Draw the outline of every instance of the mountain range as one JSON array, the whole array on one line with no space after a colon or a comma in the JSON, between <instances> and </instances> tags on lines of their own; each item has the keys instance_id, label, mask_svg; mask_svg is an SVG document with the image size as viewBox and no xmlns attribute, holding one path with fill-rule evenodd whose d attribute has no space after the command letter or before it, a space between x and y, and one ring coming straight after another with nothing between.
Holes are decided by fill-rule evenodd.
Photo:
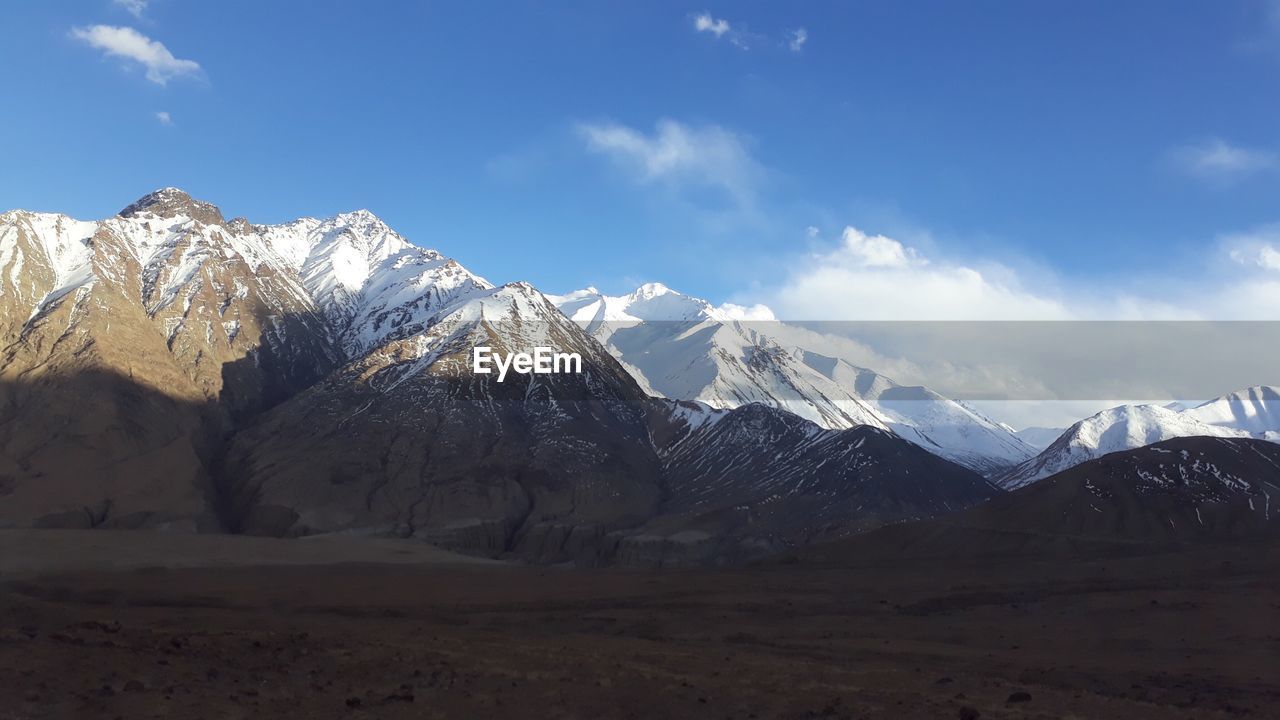
<instances>
[{"instance_id":1,"label":"mountain range","mask_svg":"<svg viewBox=\"0 0 1280 720\"><path fill-rule=\"evenodd\" d=\"M547 561L603 562L620 555L655 562L740 555L981 502L996 491L978 474L922 450L880 426L825 429L778 408L752 405L726 411L653 396L587 331L526 282L495 286L437 252L416 247L365 211L267 226L224 217L219 209L170 187L147 195L107 220L85 223L62 215L14 211L0 215L0 278L4 279L0 401L0 524L52 527L143 527L293 536L332 532L405 535L473 553ZM467 355L480 344L511 352L541 345L581 354L583 373L519 376L502 383L470 373ZM768 442L749 441L751 428L777 431ZM724 488L712 499L696 490L712 482Z\"/></svg>"},{"instance_id":2,"label":"mountain range","mask_svg":"<svg viewBox=\"0 0 1280 720\"><path fill-rule=\"evenodd\" d=\"M1078 423L1040 453L1009 428L925 387L904 386L809 342L811 336L760 311L726 310L654 283L621 297L589 289L555 297L521 281L497 286L436 251L413 245L368 211L258 226L170 187L146 195L109 219L88 223L57 214L10 210L0 220L0 526L143 528L288 536L334 533L410 536L463 552L544 562L671 564L731 562L908 521L955 513L1106 453L1187 435L1275 439L1280 413L1276 390L1260 388L1182 411L1146 406L1123 407ZM482 344L509 353L544 345L582 357L582 373L515 376L503 382L470 372L470 350Z\"/></svg>"},{"instance_id":3,"label":"mountain range","mask_svg":"<svg viewBox=\"0 0 1280 720\"><path fill-rule=\"evenodd\" d=\"M1006 427L961 404L922 386L902 386L886 376L803 346L812 335L768 317L746 318L726 313L706 302L652 282L625 296L606 296L591 288L550 298L567 316L578 322L610 351L649 393L664 397L702 402L716 408L732 408L755 402L776 406L833 430L868 425L890 431L934 453L984 474L1004 469L1033 457L1035 450Z\"/></svg>"}]
</instances>

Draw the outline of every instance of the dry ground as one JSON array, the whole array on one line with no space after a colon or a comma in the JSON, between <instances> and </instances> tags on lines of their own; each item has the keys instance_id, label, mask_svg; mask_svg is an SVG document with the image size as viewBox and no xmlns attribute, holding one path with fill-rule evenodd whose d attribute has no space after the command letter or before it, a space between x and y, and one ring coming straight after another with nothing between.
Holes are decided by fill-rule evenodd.
<instances>
[{"instance_id":1,"label":"dry ground","mask_svg":"<svg viewBox=\"0 0 1280 720\"><path fill-rule=\"evenodd\" d=\"M388 541L326 540L334 545L229 538L181 539L164 546L166 536L100 532L76 534L0 531L0 718L472 718L479 717L640 718L1280 718L1280 547L1257 546L1082 560L870 560L839 565L797 563L712 571L590 571L464 563L446 553Z\"/></svg>"}]
</instances>

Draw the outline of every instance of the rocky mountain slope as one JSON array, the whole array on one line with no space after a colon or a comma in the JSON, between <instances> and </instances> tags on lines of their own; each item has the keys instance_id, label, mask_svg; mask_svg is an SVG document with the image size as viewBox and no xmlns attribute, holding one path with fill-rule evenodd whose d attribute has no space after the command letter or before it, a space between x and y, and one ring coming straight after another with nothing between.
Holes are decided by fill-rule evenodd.
<instances>
[{"instance_id":1,"label":"rocky mountain slope","mask_svg":"<svg viewBox=\"0 0 1280 720\"><path fill-rule=\"evenodd\" d=\"M0 523L205 527L218 525L208 501L214 491L209 466L220 442L238 421L314 382L337 364L321 320L302 287L260 254L254 237L223 221L217 210L173 191L161 191L130 205L120 216L93 224L58 215L15 211L0 215L0 395L0 488Z\"/></svg>"},{"instance_id":2,"label":"rocky mountain slope","mask_svg":"<svg viewBox=\"0 0 1280 720\"><path fill-rule=\"evenodd\" d=\"M940 518L885 528L848 542L812 550L816 554L835 558L846 552L978 556L989 553L1124 552L1128 549L1194 542L1219 542L1276 537L1280 530L1280 445L1256 439L1193 437L1168 440L1140 448L1117 452L1082 464L967 511Z\"/></svg>"},{"instance_id":3,"label":"rocky mountain slope","mask_svg":"<svg viewBox=\"0 0 1280 720\"><path fill-rule=\"evenodd\" d=\"M877 427L863 426L841 430L828 430L786 411L754 402L731 410L715 410L696 403L666 401L666 410L650 413L652 434L666 473L663 513L638 530L619 537L616 551L631 564L682 564L779 552L893 523L953 512L985 501L999 492L982 477Z\"/></svg>"},{"instance_id":4,"label":"rocky mountain slope","mask_svg":"<svg viewBox=\"0 0 1280 720\"><path fill-rule=\"evenodd\" d=\"M644 412L648 399L610 356L527 284L515 284L491 290L447 307L428 323L428 332L386 342L268 414L233 440L227 458L228 475L234 479L237 530L277 535L340 531L413 537L472 553L495 555L510 553L542 561L566 561L595 552L601 534L638 524L657 513L661 498L660 462L646 439ZM504 382L471 373L471 349L478 344L508 350L543 345L583 355L582 374L509 376Z\"/></svg>"},{"instance_id":5,"label":"rocky mountain slope","mask_svg":"<svg viewBox=\"0 0 1280 720\"><path fill-rule=\"evenodd\" d=\"M781 408L830 429L843 429L864 425L888 429L930 451L979 472L994 473L1029 459L1036 451L1006 427L925 387L902 386L882 375L798 345L805 336L756 308L754 315L726 311L653 282L626 296L606 296L591 288L551 298L561 310L593 335L653 394L679 400L697 400L718 408L733 408L755 402Z\"/></svg>"},{"instance_id":6,"label":"rocky mountain slope","mask_svg":"<svg viewBox=\"0 0 1280 720\"><path fill-rule=\"evenodd\" d=\"M1015 489L1109 453L1141 447L1173 438L1188 437L1254 438L1266 440L1280 440L1280 392L1271 387L1254 387L1225 396L1188 409L1151 405L1127 405L1107 410L1076 423L1038 455L994 477L994 482L1007 489Z\"/></svg>"}]
</instances>

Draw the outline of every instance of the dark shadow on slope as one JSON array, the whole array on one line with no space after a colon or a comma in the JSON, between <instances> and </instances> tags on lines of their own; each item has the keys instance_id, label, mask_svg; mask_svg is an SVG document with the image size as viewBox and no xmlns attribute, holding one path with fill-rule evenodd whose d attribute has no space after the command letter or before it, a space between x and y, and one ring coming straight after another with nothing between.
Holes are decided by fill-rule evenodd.
<instances>
[{"instance_id":1,"label":"dark shadow on slope","mask_svg":"<svg viewBox=\"0 0 1280 720\"><path fill-rule=\"evenodd\" d=\"M236 434L253 423L265 413L296 396L321 380L341 365L341 353L331 342L323 320L318 314L306 313L276 318L274 322L259 322L270 329L260 334L254 350L237 360L223 364L221 372L222 384L217 403L227 421L220 435L216 450L209 463L213 508L221 527L230 532L242 532L245 510L237 499L237 481L225 470L225 453ZM273 526L287 527L296 519L285 513L269 519Z\"/></svg>"},{"instance_id":2,"label":"dark shadow on slope","mask_svg":"<svg viewBox=\"0 0 1280 720\"><path fill-rule=\"evenodd\" d=\"M102 338L86 335L82 349L48 358L27 358L6 368L9 379L0 381L0 526L158 528L218 533L233 527L218 470L223 450L235 431L271 406L281 403L327 374L338 363L323 334L314 334L319 318L309 315L263 319L264 332L257 352L221 366L221 391L215 399L200 391L201 380L178 360L146 356L138 344L122 355L120 346L105 354L93 350ZM146 324L134 328L146 332Z\"/></svg>"},{"instance_id":3,"label":"dark shadow on slope","mask_svg":"<svg viewBox=\"0 0 1280 720\"><path fill-rule=\"evenodd\" d=\"M286 536L339 532L413 537L465 553L553 562L671 565L731 563L896 521L972 506L997 492L978 475L881 430L826 431L783 410L754 404L727 414L720 433L691 420L679 404L647 397L611 357L585 358L581 374L477 376L469 368L470 344L447 348L429 370L411 348L404 356L357 361L253 421L232 440L219 473L229 528L241 533ZM527 324L498 334L504 338L531 332ZM791 432L773 433L770 426L788 426Z\"/></svg>"},{"instance_id":4,"label":"dark shadow on slope","mask_svg":"<svg viewBox=\"0 0 1280 720\"><path fill-rule=\"evenodd\" d=\"M277 317L258 318L259 323L270 328L259 335L255 349L240 359L223 364L221 370L222 385L218 400L237 428L247 425L257 416L294 396L319 381L343 363L341 352L328 340L324 319L315 313L301 313Z\"/></svg>"},{"instance_id":5,"label":"dark shadow on slope","mask_svg":"<svg viewBox=\"0 0 1280 720\"><path fill-rule=\"evenodd\" d=\"M0 526L150 528L213 532L223 529L213 508L215 490L208 467L217 455L226 423L225 413L216 403L184 400L116 372L89 369L69 376L51 373L29 379L0 381Z\"/></svg>"},{"instance_id":6,"label":"dark shadow on slope","mask_svg":"<svg viewBox=\"0 0 1280 720\"><path fill-rule=\"evenodd\" d=\"M497 378L474 376L458 357L469 354L469 345L428 368L416 355L358 360L246 425L231 442L220 472L232 530L249 534L289 536L336 532L412 537L450 548L490 556L514 555L544 561L572 560L595 555L605 534L641 524L657 512L662 500L661 465L648 439L644 413L648 400L622 369L583 362L582 373Z\"/></svg>"}]
</instances>

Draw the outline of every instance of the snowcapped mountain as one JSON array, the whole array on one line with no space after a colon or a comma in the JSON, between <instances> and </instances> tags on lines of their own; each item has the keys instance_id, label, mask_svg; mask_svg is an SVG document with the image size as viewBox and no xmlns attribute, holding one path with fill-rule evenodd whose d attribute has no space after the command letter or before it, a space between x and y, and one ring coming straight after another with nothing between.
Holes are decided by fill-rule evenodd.
<instances>
[{"instance_id":1,"label":"snowcapped mountain","mask_svg":"<svg viewBox=\"0 0 1280 720\"><path fill-rule=\"evenodd\" d=\"M110 219L85 223L61 215L11 211L0 216L0 423L10 430L0 437L0 526L161 528L288 535L333 532L410 536L468 552L552 562L678 561L688 531L713 537L684 560L713 563L823 534L846 532L977 502L992 490L981 478L886 431L893 418L840 391L844 368L752 334L742 320L759 310L719 308L649 285L619 306L588 297L550 300L525 282L495 286L439 253L412 245L367 211L267 226L225 219L218 208L168 187L143 197ZM581 355L582 372L497 378L471 372L470 352L481 344L503 354L546 346ZM593 335L640 344L650 318L677 318L652 324L672 375L629 372ZM727 410L652 398L635 379L675 388L682 357L687 374L710 372ZM790 398L796 407L854 430L826 430L752 399L774 400L794 377L803 380ZM592 334L556 308L573 301L571 312L600 317ZM723 487L727 505L713 507L705 487ZM883 384L876 401L886 408L892 385ZM731 355L708 362L708 347ZM811 401L826 393L843 401Z\"/></svg>"},{"instance_id":2,"label":"snowcapped mountain","mask_svg":"<svg viewBox=\"0 0 1280 720\"><path fill-rule=\"evenodd\" d=\"M324 220L305 218L286 224L253 228L269 246L276 249L334 328L339 346L351 358L389 339L407 336L422 330L427 319L452 302L490 290L492 284L435 251L414 246L365 209Z\"/></svg>"},{"instance_id":3,"label":"snowcapped mountain","mask_svg":"<svg viewBox=\"0 0 1280 720\"><path fill-rule=\"evenodd\" d=\"M877 373L795 345L791 334L763 308L726 310L652 282L625 296L605 296L592 288L549 298L566 314L604 344L652 395L703 402L713 407L728 409L757 402L786 410L829 429L842 429L863 425L889 430L935 453L982 473L992 472L1023 462L1035 451L1006 428L975 411L923 387L902 386Z\"/></svg>"},{"instance_id":4,"label":"snowcapped mountain","mask_svg":"<svg viewBox=\"0 0 1280 720\"><path fill-rule=\"evenodd\" d=\"M1255 386L1207 402L1181 413L1210 426L1238 430L1263 439L1280 439L1280 388L1268 386Z\"/></svg>"},{"instance_id":5,"label":"snowcapped mountain","mask_svg":"<svg viewBox=\"0 0 1280 720\"><path fill-rule=\"evenodd\" d=\"M1266 386L1246 389L1185 410L1155 405L1127 405L1103 411L1075 424L1038 455L993 478L997 484L1007 489L1015 489L1107 454L1140 447L1175 438L1190 437L1251 438L1270 440L1280 439L1280 391Z\"/></svg>"},{"instance_id":6,"label":"snowcapped mountain","mask_svg":"<svg viewBox=\"0 0 1280 720\"><path fill-rule=\"evenodd\" d=\"M327 328L305 290L257 237L237 230L214 208L171 189L150 194L110 219L88 223L57 214L13 211L0 214L0 331L4 341L0 364L0 421L11 430L0 437L0 473L5 479L0 524L36 523L210 528L218 523L206 499L213 493L209 464L219 441L236 423L306 387L337 366L340 357L327 340Z\"/></svg>"}]
</instances>

